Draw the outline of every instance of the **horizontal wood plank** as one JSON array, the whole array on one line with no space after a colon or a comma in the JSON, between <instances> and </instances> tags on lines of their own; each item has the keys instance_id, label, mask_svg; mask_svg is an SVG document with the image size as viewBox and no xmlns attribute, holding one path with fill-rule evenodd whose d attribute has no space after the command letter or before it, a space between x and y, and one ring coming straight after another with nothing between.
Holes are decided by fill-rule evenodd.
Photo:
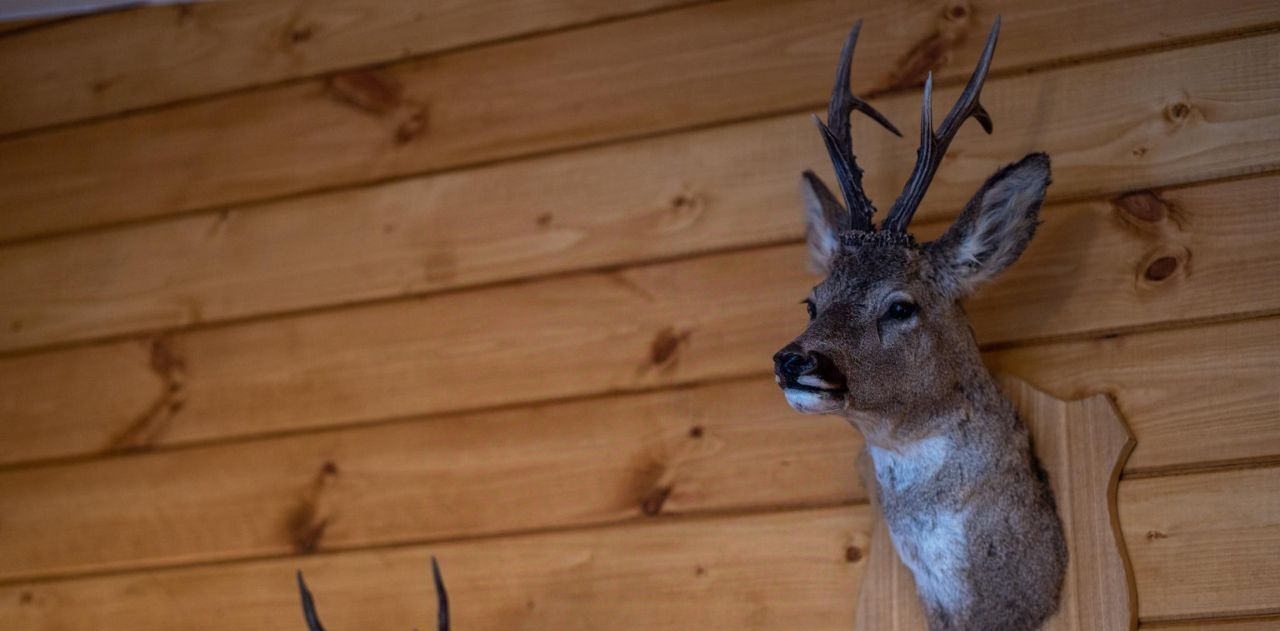
<instances>
[{"instance_id":1,"label":"horizontal wood plank","mask_svg":"<svg viewBox=\"0 0 1280 631\"><path fill-rule=\"evenodd\" d=\"M1033 66L1071 55L1100 53L1098 41L1125 48L1164 41L1169 15L1187 16L1187 24L1213 32L1217 17L1234 13L1187 0L1180 14L1162 0L1128 3L1017 2L965 14L957 26L930 4L838 5L829 0L782 3L754 0L718 3L411 62L325 81L307 81L17 138L0 143L0 240L23 237L333 187L817 105L829 89L832 58L849 23L861 13L868 18L859 57L862 90L894 82L888 73L915 45L948 28L958 40L939 76L956 80L969 72L984 31L996 11L1006 18L997 69ZM963 180L967 191L1016 152L1055 146L1062 181L1081 181L1080 193L1097 192L1124 175L1168 171L1166 183L1258 169L1275 162L1277 68L1267 62L1277 54L1277 36L1265 36L1060 71L991 81L983 96L1001 128L998 142L975 143L978 133L967 129L940 183ZM909 169L913 143L870 132L859 146L873 158L876 194L898 187ZM918 96L905 94L879 104L908 130L918 114ZM804 163L817 163L808 116L793 116L805 142ZM1097 34L1131 24L1121 38L1078 37L1077 23ZM1274 3L1260 2L1249 23L1276 19ZM1177 171L1188 155L1197 155L1193 171ZM774 176L796 177L790 168ZM940 102L955 96L943 89Z\"/></svg>"},{"instance_id":2,"label":"horizontal wood plank","mask_svg":"<svg viewBox=\"0 0 1280 631\"><path fill-rule=\"evenodd\" d=\"M1220 466L1280 457L1280 374L1280 317L1070 342L1022 347L986 353L991 369L1015 374L1062 399L1076 399L1102 392L1111 394L1138 442L1126 464L1125 475L1148 475L1195 466Z\"/></svg>"},{"instance_id":3,"label":"horizontal wood plank","mask_svg":"<svg viewBox=\"0 0 1280 631\"><path fill-rule=\"evenodd\" d=\"M861 560L870 527L865 506L667 523L218 566L65 581L0 586L0 628L52 631L84 629L147 631L302 628L293 571L303 569L325 623L330 629L368 629L430 628L435 614L428 567L430 555L438 556L449 592L454 628L467 629L590 630L608 628L663 629L785 629L842 630L850 627L864 564Z\"/></svg>"},{"instance_id":4,"label":"horizontal wood plank","mask_svg":"<svg viewBox=\"0 0 1280 631\"><path fill-rule=\"evenodd\" d=\"M388 425L0 473L0 499L7 536L0 539L0 579L212 561L593 524L688 512L824 504L866 499L854 473L853 460L861 445L856 432L840 419L795 415L770 381L751 381Z\"/></svg>"},{"instance_id":5,"label":"horizontal wood plank","mask_svg":"<svg viewBox=\"0 0 1280 631\"><path fill-rule=\"evenodd\" d=\"M1237 616L1280 613L1280 557L1280 501L1280 467L1126 481L1119 486L1118 497L1120 520L1137 584L1140 617L1152 620L1181 618Z\"/></svg>"},{"instance_id":6,"label":"horizontal wood plank","mask_svg":"<svg viewBox=\"0 0 1280 631\"><path fill-rule=\"evenodd\" d=\"M53 22L57 18L28 18L24 19L15 19L0 21L0 35L9 34L15 31Z\"/></svg>"},{"instance_id":7,"label":"horizontal wood plank","mask_svg":"<svg viewBox=\"0 0 1280 631\"><path fill-rule=\"evenodd\" d=\"M804 313L795 303L815 281L805 270L803 247L783 246L674 262L195 331L166 336L0 359L0 406L10 421L0 427L0 462L48 458L477 408L768 372L770 355L803 327ZM1280 290L1270 280L1278 272L1264 237L1277 231L1273 209L1277 178L1222 183L1168 194L1168 215L1136 226L1109 202L1075 204L1052 209L1024 259L969 306L980 342L1001 343L1183 320L1275 311L1280 305ZM1149 279L1154 261L1171 251L1176 263L1162 282ZM922 235L937 234L944 224L923 226Z\"/></svg>"},{"instance_id":8,"label":"horizontal wood plank","mask_svg":"<svg viewBox=\"0 0 1280 631\"><path fill-rule=\"evenodd\" d=\"M1211 631L1272 631L1280 625L1280 616L1271 616L1237 619L1212 619L1182 620L1145 623L1140 625L1140 629L1178 631L1190 631L1202 629L1207 629Z\"/></svg>"},{"instance_id":9,"label":"horizontal wood plank","mask_svg":"<svg viewBox=\"0 0 1280 631\"><path fill-rule=\"evenodd\" d=\"M455 0L428 3L400 0L363 3L340 0L290 2L226 2L143 8L94 16L0 40L0 90L7 96L0 104L0 133L51 125L343 69L368 65L689 3L695 0L625 0L605 3L577 0Z\"/></svg>"},{"instance_id":10,"label":"horizontal wood plank","mask_svg":"<svg viewBox=\"0 0 1280 631\"><path fill-rule=\"evenodd\" d=\"M768 628L836 628L847 626L862 565L847 560L863 558L869 517L865 506L615 528L310 557L51 582L10 584L0 587L0 620L6 628L74 629L93 619L95 628L159 629L180 626L197 629L236 626L287 627L297 604L288 579L294 566L307 572L331 624L338 628L429 617L430 605L423 596L428 554L440 556L454 597L455 618L481 628L508 628L518 620L524 628L597 628L611 620L641 621L640 628L714 628L727 617L739 629L752 617ZM1280 509L1273 494L1278 468L1130 480L1118 490L1121 522L1139 590L1140 617L1146 622L1180 618L1240 616L1276 610L1280 563L1272 552L1280 542Z\"/></svg>"},{"instance_id":11,"label":"horizontal wood plank","mask_svg":"<svg viewBox=\"0 0 1280 631\"><path fill-rule=\"evenodd\" d=\"M809 121L794 117L675 136L323 195L0 249L0 349L11 349L407 295L512 279L799 238L801 226L795 174L824 155ZM1148 57L1114 63L1125 68L1100 81L1100 68L1086 67L995 82L987 92L1022 103L1061 85L1078 85L1078 101L1022 113L1023 121L1001 120L1001 135L969 138L943 169L919 221L950 216L998 165L1036 148L1054 155L1053 198L1117 192L1217 174L1280 166L1279 89L1260 91L1271 103L1252 102L1256 68L1239 74L1240 85L1218 69L1270 39L1249 40L1173 53L1162 62ZM1131 239L1147 234L1150 262L1168 255L1185 262L1196 241L1218 236L1212 229L1233 228L1232 240L1265 239L1255 225L1210 224L1187 231L1174 210L1169 221L1138 221ZM1145 93L1113 88L1127 83L1126 72L1176 95L1232 95L1234 114L1170 126ZM1184 193L1209 214L1237 200L1265 215L1276 195L1276 183L1228 189L1233 199L1215 200L1225 189ZM1159 289L1181 281L1145 282L1136 270L1131 280L1149 310L1175 309L1178 294ZM867 164L907 165L910 142L872 145ZM1062 249L1069 258L1042 262L1045 273L1081 273L1080 265L1105 257ZM1097 157L1101 145L1123 157L1138 137L1154 151L1126 168ZM1104 120L1127 119L1132 133L1118 134L1088 108L1114 94L1127 95ZM873 168L867 180L887 198L899 172ZM1057 284L1047 283L1034 302L1060 308ZM1219 269L1201 269L1198 259L1191 269L1221 278L1224 293L1238 277ZM917 107L913 96L894 99L889 105L899 111ZM1232 241L1242 256L1262 256L1243 241ZM1050 312L1057 321L1078 318L1069 308ZM1117 243L1099 238L1090 250L1107 250ZM1203 72L1186 69L1191 58L1203 61ZM1267 49L1280 56L1280 36ZM1098 283L1098 291L1113 292L1113 285Z\"/></svg>"},{"instance_id":12,"label":"horizontal wood plank","mask_svg":"<svg viewBox=\"0 0 1280 631\"><path fill-rule=\"evenodd\" d=\"M632 520L644 516L851 502L866 497L853 471L861 438L837 418L796 415L784 402L771 378L765 378L503 411L461 415L0 473L0 507L4 507L6 537L0 539L0 579L228 560L301 551L330 550ZM1280 318L1120 336L1109 340L1053 344L988 353L994 367L1033 379L1068 399L1111 392L1139 441L1125 475L1280 456Z\"/></svg>"}]
</instances>

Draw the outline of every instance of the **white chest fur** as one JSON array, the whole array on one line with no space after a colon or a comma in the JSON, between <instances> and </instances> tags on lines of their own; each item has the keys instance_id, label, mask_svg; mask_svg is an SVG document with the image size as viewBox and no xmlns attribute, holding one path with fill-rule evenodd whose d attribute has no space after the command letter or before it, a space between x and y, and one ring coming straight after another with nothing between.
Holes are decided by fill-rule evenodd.
<instances>
[{"instance_id":1,"label":"white chest fur","mask_svg":"<svg viewBox=\"0 0 1280 631\"><path fill-rule=\"evenodd\" d=\"M920 596L930 607L953 611L963 607L967 595L962 577L966 566L965 524L967 511L946 509L931 505L913 507L909 512L896 512L888 516L891 536L900 557L913 574ZM914 485L930 481L952 455L953 445L947 437L937 436L915 442L899 450L890 450L868 447L874 463L877 481L884 493L891 496L906 492Z\"/></svg>"}]
</instances>

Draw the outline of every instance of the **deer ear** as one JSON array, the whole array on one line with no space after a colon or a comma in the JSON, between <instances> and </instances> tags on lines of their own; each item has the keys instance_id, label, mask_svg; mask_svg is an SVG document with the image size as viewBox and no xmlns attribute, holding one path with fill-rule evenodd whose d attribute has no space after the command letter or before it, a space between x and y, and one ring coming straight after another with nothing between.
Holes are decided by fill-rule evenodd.
<instances>
[{"instance_id":1,"label":"deer ear","mask_svg":"<svg viewBox=\"0 0 1280 631\"><path fill-rule=\"evenodd\" d=\"M1004 167L986 181L955 222L942 237L926 245L926 250L947 289L957 297L963 297L1014 263L1028 245L1039 223L1038 216L1050 178L1050 162L1047 154L1035 153L1027 156L1018 162Z\"/></svg>"},{"instance_id":2,"label":"deer ear","mask_svg":"<svg viewBox=\"0 0 1280 631\"><path fill-rule=\"evenodd\" d=\"M850 224L849 211L843 207L823 182L811 171L805 170L801 182L801 188L806 217L806 237L809 251L810 267L814 272L825 274L830 271L830 264L839 248L839 233L847 229Z\"/></svg>"}]
</instances>

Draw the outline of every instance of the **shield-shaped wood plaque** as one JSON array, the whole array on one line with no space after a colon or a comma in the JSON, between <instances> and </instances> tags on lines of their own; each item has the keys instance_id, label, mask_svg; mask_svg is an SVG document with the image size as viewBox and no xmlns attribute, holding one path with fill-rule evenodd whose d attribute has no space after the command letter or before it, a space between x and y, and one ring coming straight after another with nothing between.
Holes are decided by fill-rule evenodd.
<instances>
[{"instance_id":1,"label":"shield-shaped wood plaque","mask_svg":"<svg viewBox=\"0 0 1280 631\"><path fill-rule=\"evenodd\" d=\"M1137 628L1136 592L1116 513L1116 488L1122 468L1136 442L1109 397L1104 394L1069 402L1057 399L1016 378L1004 376L999 381L1030 429L1037 454L1050 479L1064 527L1069 550L1069 564L1058 612L1042 628L1053 631L1121 630ZM919 631L927 628L912 576L897 556L882 518L877 517L871 540L868 563L856 616L856 628L862 631Z\"/></svg>"}]
</instances>

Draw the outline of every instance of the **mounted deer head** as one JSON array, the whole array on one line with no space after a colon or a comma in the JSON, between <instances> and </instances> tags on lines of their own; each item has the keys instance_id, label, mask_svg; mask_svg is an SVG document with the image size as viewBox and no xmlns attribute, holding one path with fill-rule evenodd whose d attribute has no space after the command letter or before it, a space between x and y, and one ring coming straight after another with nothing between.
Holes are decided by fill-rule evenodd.
<instances>
[{"instance_id":1,"label":"mounted deer head","mask_svg":"<svg viewBox=\"0 0 1280 631\"><path fill-rule=\"evenodd\" d=\"M1048 156L1034 153L999 170L982 185L943 237L920 245L906 230L960 125L972 117L990 134L993 121L978 101L997 43L1000 22L997 18L976 68L954 107L935 131L931 118L932 75L925 81L919 147L914 171L878 230L873 223L874 206L864 193L851 142L849 114L857 109L897 133L883 116L848 92L848 70L860 26L855 25L844 46L826 123L818 123L842 193L843 205L812 171L804 173L801 184L807 213L807 237L812 267L826 275L805 300L811 321L806 330L774 356L776 378L790 406L803 413L841 413L864 434L875 473L872 481L899 555L913 573L932 629L1034 629L1055 610L1066 561L1066 548L1050 490L1030 451L1027 433L985 369L960 300L1015 262L1032 238L1050 175Z\"/></svg>"},{"instance_id":2,"label":"mounted deer head","mask_svg":"<svg viewBox=\"0 0 1280 631\"><path fill-rule=\"evenodd\" d=\"M996 44L998 20L979 62L960 99L935 132L931 123L932 74L925 83L917 164L899 197L877 231L871 219L876 209L864 193L849 134L849 112L857 108L896 132L883 116L848 93L848 68L859 29L856 25L845 44L826 125L818 122L845 202L843 206L815 174L805 171L801 183L807 214L807 234L812 267L828 276L804 301L812 318L809 328L775 356L776 375L791 405L800 412L819 413L862 411L900 416L945 395L979 359L960 300L1014 262L1033 236L1049 176L1049 159L1043 154L1032 154L998 171L979 190L947 233L935 241L920 244L906 231L948 147L963 122L973 116L989 134L993 122L978 100Z\"/></svg>"}]
</instances>

